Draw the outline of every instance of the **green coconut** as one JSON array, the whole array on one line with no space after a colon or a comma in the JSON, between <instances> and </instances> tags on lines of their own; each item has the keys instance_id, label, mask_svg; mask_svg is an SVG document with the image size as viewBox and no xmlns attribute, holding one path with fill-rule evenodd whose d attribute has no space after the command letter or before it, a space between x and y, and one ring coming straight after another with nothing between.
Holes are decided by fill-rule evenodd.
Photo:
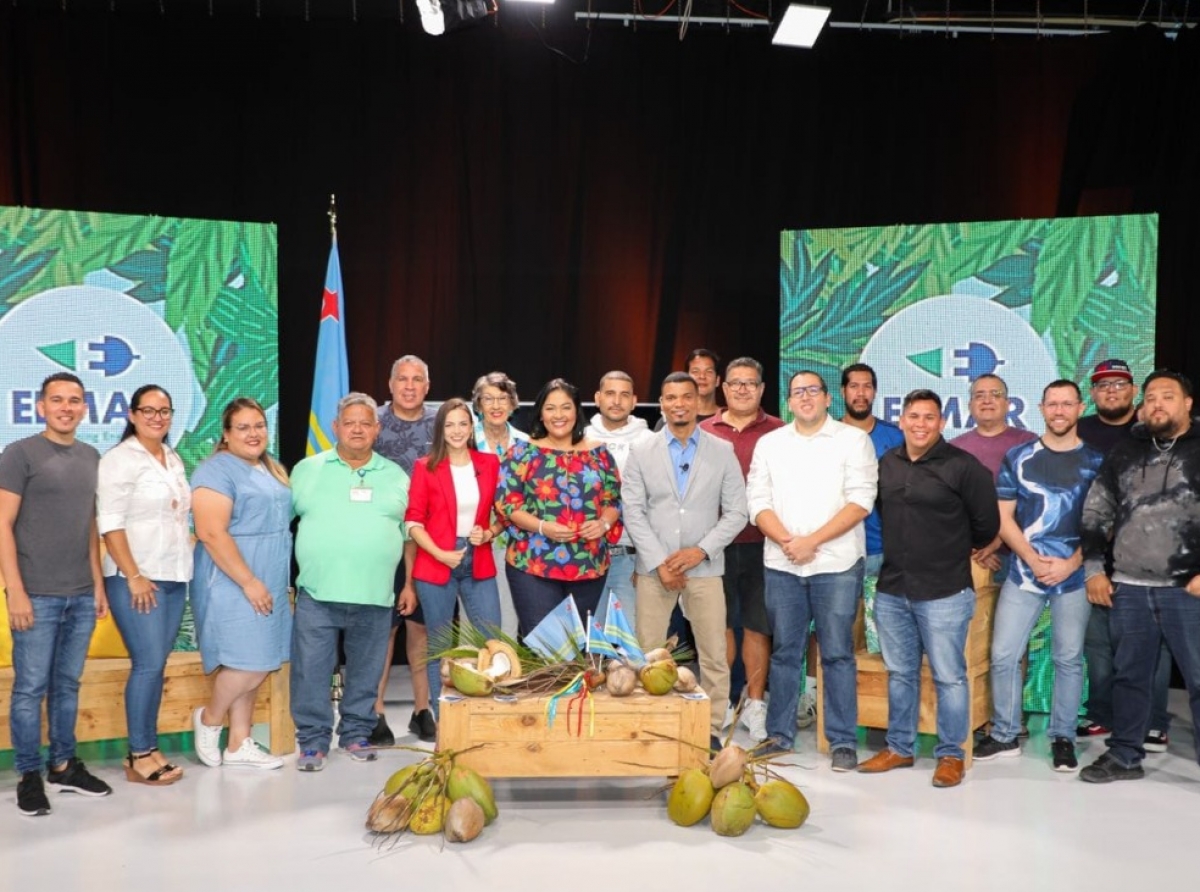
<instances>
[{"instance_id":1,"label":"green coconut","mask_svg":"<svg viewBox=\"0 0 1200 892\"><path fill-rule=\"evenodd\" d=\"M389 777L383 789L383 793L389 797L400 791L408 782L411 777L418 769L419 763L414 763L398 770Z\"/></svg>"},{"instance_id":2,"label":"green coconut","mask_svg":"<svg viewBox=\"0 0 1200 892\"><path fill-rule=\"evenodd\" d=\"M647 692L653 695L664 695L670 692L678 679L678 672L676 664L670 660L660 660L643 666L639 673L639 680Z\"/></svg>"},{"instance_id":3,"label":"green coconut","mask_svg":"<svg viewBox=\"0 0 1200 892\"><path fill-rule=\"evenodd\" d=\"M421 835L430 835L442 832L446 815L450 807L450 801L442 795L430 795L423 800L412 815L408 827L413 833Z\"/></svg>"},{"instance_id":4,"label":"green coconut","mask_svg":"<svg viewBox=\"0 0 1200 892\"><path fill-rule=\"evenodd\" d=\"M450 674L453 685L459 692L469 696L486 696L492 693L494 686L494 680L488 675L465 663L457 661L451 661Z\"/></svg>"},{"instance_id":5,"label":"green coconut","mask_svg":"<svg viewBox=\"0 0 1200 892\"><path fill-rule=\"evenodd\" d=\"M702 820L709 812L714 796L714 788L707 774L701 768L690 768L681 773L672 788L668 798L667 807L668 815L673 822L681 826L691 826Z\"/></svg>"},{"instance_id":6,"label":"green coconut","mask_svg":"<svg viewBox=\"0 0 1200 892\"><path fill-rule=\"evenodd\" d=\"M476 802L482 810L485 818L485 823L489 824L499 815L492 789L488 781L469 767L455 765L451 771L447 782L446 793L451 802L456 802L464 798L469 798Z\"/></svg>"},{"instance_id":7,"label":"green coconut","mask_svg":"<svg viewBox=\"0 0 1200 892\"><path fill-rule=\"evenodd\" d=\"M739 782L727 785L718 791L713 799L710 814L713 830L719 835L733 837L742 835L753 823L756 815L755 798L753 793L747 785Z\"/></svg>"},{"instance_id":8,"label":"green coconut","mask_svg":"<svg viewBox=\"0 0 1200 892\"><path fill-rule=\"evenodd\" d=\"M758 813L765 823L774 827L792 829L800 827L809 816L810 806L805 796L796 786L783 779L772 779L761 785L755 795L755 805Z\"/></svg>"}]
</instances>

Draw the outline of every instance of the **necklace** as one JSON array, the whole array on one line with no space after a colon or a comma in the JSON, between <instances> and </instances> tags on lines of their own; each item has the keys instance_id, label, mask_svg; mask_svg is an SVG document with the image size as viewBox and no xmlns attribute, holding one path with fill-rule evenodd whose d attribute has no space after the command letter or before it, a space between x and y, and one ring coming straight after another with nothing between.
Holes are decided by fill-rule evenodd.
<instances>
[{"instance_id":1,"label":"necklace","mask_svg":"<svg viewBox=\"0 0 1200 892\"><path fill-rule=\"evenodd\" d=\"M1158 437L1152 437L1152 443L1159 455L1165 455L1170 453L1178 439L1178 435L1170 439L1171 440L1164 446L1160 444Z\"/></svg>"}]
</instances>

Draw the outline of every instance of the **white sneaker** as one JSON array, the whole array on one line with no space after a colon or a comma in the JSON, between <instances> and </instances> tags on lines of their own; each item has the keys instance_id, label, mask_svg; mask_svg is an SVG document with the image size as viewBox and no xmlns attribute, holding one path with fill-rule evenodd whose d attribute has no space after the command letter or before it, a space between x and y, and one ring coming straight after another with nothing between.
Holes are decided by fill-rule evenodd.
<instances>
[{"instance_id":1,"label":"white sneaker","mask_svg":"<svg viewBox=\"0 0 1200 892\"><path fill-rule=\"evenodd\" d=\"M240 767L269 770L282 768L283 764L282 758L272 755L261 748L248 736L237 750L226 749L224 755L224 766L229 767Z\"/></svg>"},{"instance_id":2,"label":"white sneaker","mask_svg":"<svg viewBox=\"0 0 1200 892\"><path fill-rule=\"evenodd\" d=\"M800 697L797 714L797 729L803 729L809 727L814 723L816 716L816 701L815 690L810 686Z\"/></svg>"},{"instance_id":3,"label":"white sneaker","mask_svg":"<svg viewBox=\"0 0 1200 892\"><path fill-rule=\"evenodd\" d=\"M765 701L756 699L747 699L742 709L740 720L741 725L748 731L752 740L756 743L766 739L768 735L765 722L767 709Z\"/></svg>"},{"instance_id":4,"label":"white sneaker","mask_svg":"<svg viewBox=\"0 0 1200 892\"><path fill-rule=\"evenodd\" d=\"M220 736L224 726L210 726L203 723L202 718L204 706L196 708L193 714L194 748L201 762L210 767L219 767L222 763L222 758L220 746Z\"/></svg>"}]
</instances>

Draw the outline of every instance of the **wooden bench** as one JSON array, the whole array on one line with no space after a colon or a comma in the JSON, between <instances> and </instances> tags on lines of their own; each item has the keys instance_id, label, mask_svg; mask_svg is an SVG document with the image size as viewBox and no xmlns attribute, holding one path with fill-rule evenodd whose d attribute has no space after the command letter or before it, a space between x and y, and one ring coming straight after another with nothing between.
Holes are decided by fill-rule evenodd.
<instances>
[{"instance_id":1,"label":"wooden bench","mask_svg":"<svg viewBox=\"0 0 1200 892\"><path fill-rule=\"evenodd\" d=\"M81 682L76 737L81 742L127 738L124 692L131 666L130 659L92 659L87 659ZM211 689L211 679L204 674L199 653L174 651L167 660L162 701L157 725L159 733L192 732L192 715L195 708L207 702ZM290 664L285 663L278 671L271 673L259 689L252 721L268 725L270 749L274 754L286 754L295 750L295 730L290 711ZM9 716L13 668L0 666L0 749L11 749ZM43 718L43 740L47 739Z\"/></svg>"},{"instance_id":2,"label":"wooden bench","mask_svg":"<svg viewBox=\"0 0 1200 892\"><path fill-rule=\"evenodd\" d=\"M467 750L457 761L488 777L673 776L690 767L703 767L708 759L710 708L709 699L687 699L675 694L655 696L639 691L627 697L615 698L602 691L594 694L594 733L591 708L585 704L581 732L578 725L579 708L576 704L568 717L567 698L561 698L552 727L546 723L548 696L522 696L514 702L501 702L491 698L441 699L438 749Z\"/></svg>"},{"instance_id":3,"label":"wooden bench","mask_svg":"<svg viewBox=\"0 0 1200 892\"><path fill-rule=\"evenodd\" d=\"M992 713L990 682L990 656L993 621L999 586L992 582L990 572L973 565L973 580L977 597L975 614L969 625L965 649L969 706L969 726L972 731L963 743L965 767L970 768L973 760L974 730L990 721ZM869 653L866 644L863 606L861 602L854 629L854 638L857 668L858 724L865 727L886 729L888 725L888 672L881 654ZM936 735L936 691L927 657L922 657L918 733ZM828 752L822 698L823 674L818 656L814 657L816 672L817 747L820 752Z\"/></svg>"}]
</instances>

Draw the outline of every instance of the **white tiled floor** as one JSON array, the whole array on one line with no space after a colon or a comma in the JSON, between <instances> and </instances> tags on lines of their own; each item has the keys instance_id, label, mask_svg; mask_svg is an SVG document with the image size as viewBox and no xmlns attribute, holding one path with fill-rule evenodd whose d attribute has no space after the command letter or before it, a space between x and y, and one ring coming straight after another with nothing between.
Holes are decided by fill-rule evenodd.
<instances>
[{"instance_id":1,"label":"white tiled floor","mask_svg":"<svg viewBox=\"0 0 1200 892\"><path fill-rule=\"evenodd\" d=\"M1128 890L1191 886L1200 809L1200 776L1189 726L1176 719L1169 753L1149 756L1146 780L1095 787L1050 770L1043 717L1037 717L1023 756L976 766L957 790L931 788L932 759L922 758L915 768L881 776L835 775L815 752L812 729L800 733L800 749L786 773L805 791L813 808L809 822L797 832L757 825L739 839L722 839L705 826L683 829L669 823L657 781L496 781L501 816L476 842L463 846L407 835L401 843L378 845L362 828L366 808L389 773L417 756L404 750L388 751L374 764L358 764L337 752L321 774L295 772L293 755L281 772L257 773L205 768L188 757L186 779L170 788L129 785L116 762L90 766L114 785L114 796L92 801L51 793L54 813L46 818L22 818L13 805L17 778L9 771L0 776L0 845L5 889L100 889L126 892L337 889L470 890L630 889L739 890L749 886L797 890L978 890L1049 889ZM406 726L411 704L397 701L388 711L396 731ZM1083 765L1100 753L1101 742L1081 743ZM1182 692L1172 691L1175 716L1187 715ZM867 756L880 743L874 737L859 753Z\"/></svg>"}]
</instances>

